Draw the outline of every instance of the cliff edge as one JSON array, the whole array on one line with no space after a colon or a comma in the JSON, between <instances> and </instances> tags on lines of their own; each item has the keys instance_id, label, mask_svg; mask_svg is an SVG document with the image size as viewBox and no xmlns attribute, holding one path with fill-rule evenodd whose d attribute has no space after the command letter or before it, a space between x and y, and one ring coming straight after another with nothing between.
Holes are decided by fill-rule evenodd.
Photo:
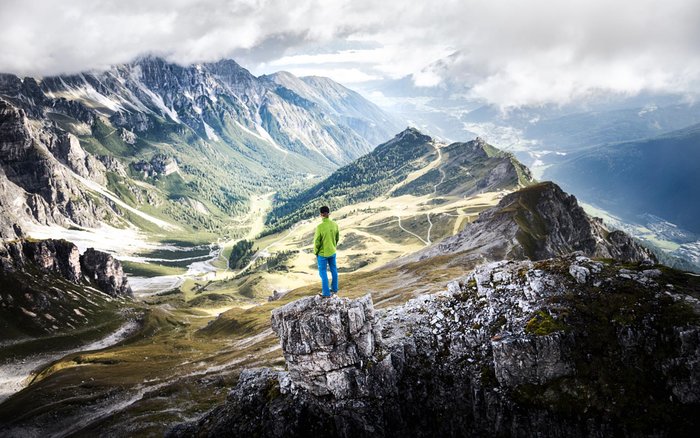
<instances>
[{"instance_id":1,"label":"cliff edge","mask_svg":"<svg viewBox=\"0 0 700 438\"><path fill-rule=\"evenodd\" d=\"M357 299L308 297L288 304L272 313L272 326L280 339L288 370L259 369L245 370L224 404L196 421L172 429L170 436L361 436L465 436L482 435L575 437L611 435L632 436L681 436L691 434L700 424L695 413L700 406L700 284L697 278L646 262L627 264L595 260L578 254L541 261L507 261L482 265L438 294L420 297L385 312L374 311L370 295Z\"/></svg>"}]
</instances>

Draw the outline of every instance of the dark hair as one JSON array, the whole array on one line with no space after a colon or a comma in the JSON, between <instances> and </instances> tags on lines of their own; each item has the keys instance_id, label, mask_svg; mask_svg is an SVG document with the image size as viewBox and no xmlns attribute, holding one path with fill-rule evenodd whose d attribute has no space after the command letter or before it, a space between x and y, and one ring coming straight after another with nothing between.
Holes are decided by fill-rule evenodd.
<instances>
[{"instance_id":1,"label":"dark hair","mask_svg":"<svg viewBox=\"0 0 700 438\"><path fill-rule=\"evenodd\" d=\"M320 209L320 213L323 214L329 214L330 212L330 210L328 206L322 206Z\"/></svg>"}]
</instances>

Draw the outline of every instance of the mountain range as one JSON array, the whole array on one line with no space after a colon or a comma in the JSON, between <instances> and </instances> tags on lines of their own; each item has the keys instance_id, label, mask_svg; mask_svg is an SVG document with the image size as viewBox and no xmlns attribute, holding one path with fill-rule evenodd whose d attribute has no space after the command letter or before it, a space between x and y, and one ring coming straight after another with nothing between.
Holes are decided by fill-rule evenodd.
<instances>
[{"instance_id":1,"label":"mountain range","mask_svg":"<svg viewBox=\"0 0 700 438\"><path fill-rule=\"evenodd\" d=\"M73 226L94 228L103 223L117 227L132 225L151 231L183 230L222 233L228 217L246 211L249 194L263 186L271 190L287 186L305 176L322 175L370 151L379 139L387 139L398 130L398 121L352 91L326 78L296 78L286 72L257 78L231 60L180 67L158 58L148 57L101 72L42 78L22 78L6 74L0 76L1 189L0 203L8 214L3 216L1 231L3 238L21 234L12 224Z\"/></svg>"},{"instance_id":2,"label":"mountain range","mask_svg":"<svg viewBox=\"0 0 700 438\"><path fill-rule=\"evenodd\" d=\"M181 436L279 435L358 436L510 435L521 436L683 435L697 429L700 334L697 277L663 266L644 245L587 214L576 199L552 182L538 182L518 158L480 138L450 143L407 127L357 94L323 77L298 78L286 72L256 77L232 61L181 66L155 58L143 58L105 71L49 78L0 77L0 311L4 336L0 341L0 435ZM318 273L311 247L317 207L327 203L342 231L337 260L341 271L341 298L321 299L318 295ZM103 233L112 255L61 239L34 239L39 232L55 237ZM141 239L138 251L126 246Z\"/></svg>"},{"instance_id":3,"label":"mountain range","mask_svg":"<svg viewBox=\"0 0 700 438\"><path fill-rule=\"evenodd\" d=\"M683 141L692 144L691 134L700 122L700 113L697 102L685 95L644 92L633 94L592 93L584 99L574 99L562 103L536 104L503 107L477 98L467 82L454 80L448 73L449 67L462 54L456 53L426 67L425 72L437 72L443 79L439 84L429 87L415 85L413 76L364 84L364 92L381 96L385 105L428 133L447 141L465 136L480 136L490 143L513 154L539 179L551 179L596 209L595 214L605 218L608 225L624 230L654 247L658 255L671 265L696 271L700 270L700 244L685 237L697 232L698 224L692 202L683 202L697 185L695 177L699 171L692 158L681 163L683 157L694 157L696 151L682 150L677 145ZM669 227L675 228L684 238L669 238ZM670 138L677 136L676 146L664 147ZM653 151L641 145L653 143L659 147ZM681 153L664 153L675 149Z\"/></svg>"}]
</instances>

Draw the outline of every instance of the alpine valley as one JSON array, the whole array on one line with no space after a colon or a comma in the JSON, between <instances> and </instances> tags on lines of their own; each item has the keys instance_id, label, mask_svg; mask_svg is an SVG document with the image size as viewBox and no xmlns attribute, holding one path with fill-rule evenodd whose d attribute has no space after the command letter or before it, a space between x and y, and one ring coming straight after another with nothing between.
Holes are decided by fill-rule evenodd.
<instances>
[{"instance_id":1,"label":"alpine valley","mask_svg":"<svg viewBox=\"0 0 700 438\"><path fill-rule=\"evenodd\" d=\"M451 142L427 135L331 79L278 73L256 77L232 60L182 66L152 56L97 72L40 78L0 75L0 435L5 436L471 436L691 436L700 422L700 278L662 263L652 247L586 212L576 199L552 181L538 181L518 157L474 136ZM342 233L338 250L341 297L321 299L312 244L318 208L327 204ZM582 182L602 155L581 153L551 170L554 180L612 204L631 196L625 184L641 175L632 172L588 186ZM605 148L610 166L633 157L643 169L657 145L688 147L696 128L645 141L629 141ZM681 224L698 209L673 198L667 202ZM647 209L642 195L629 208ZM656 206L664 194L648 191ZM695 195L691 186L677 197Z\"/></svg>"}]
</instances>

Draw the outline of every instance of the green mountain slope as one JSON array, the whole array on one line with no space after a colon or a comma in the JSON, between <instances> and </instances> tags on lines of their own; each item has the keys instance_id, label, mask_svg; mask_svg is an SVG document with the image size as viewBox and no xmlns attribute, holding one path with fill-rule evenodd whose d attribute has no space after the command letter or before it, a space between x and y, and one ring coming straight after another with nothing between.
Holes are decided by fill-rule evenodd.
<instances>
[{"instance_id":1,"label":"green mountain slope","mask_svg":"<svg viewBox=\"0 0 700 438\"><path fill-rule=\"evenodd\" d=\"M267 219L268 234L287 228L296 222L314 216L320 206L325 204L335 209L384 196L425 195L466 197L481 192L513 188L519 185L527 185L533 181L527 168L519 163L514 157L487 144L480 139L465 143L441 144L413 128L408 128L370 153L339 169L318 184L297 195L285 200L272 210Z\"/></svg>"}]
</instances>

